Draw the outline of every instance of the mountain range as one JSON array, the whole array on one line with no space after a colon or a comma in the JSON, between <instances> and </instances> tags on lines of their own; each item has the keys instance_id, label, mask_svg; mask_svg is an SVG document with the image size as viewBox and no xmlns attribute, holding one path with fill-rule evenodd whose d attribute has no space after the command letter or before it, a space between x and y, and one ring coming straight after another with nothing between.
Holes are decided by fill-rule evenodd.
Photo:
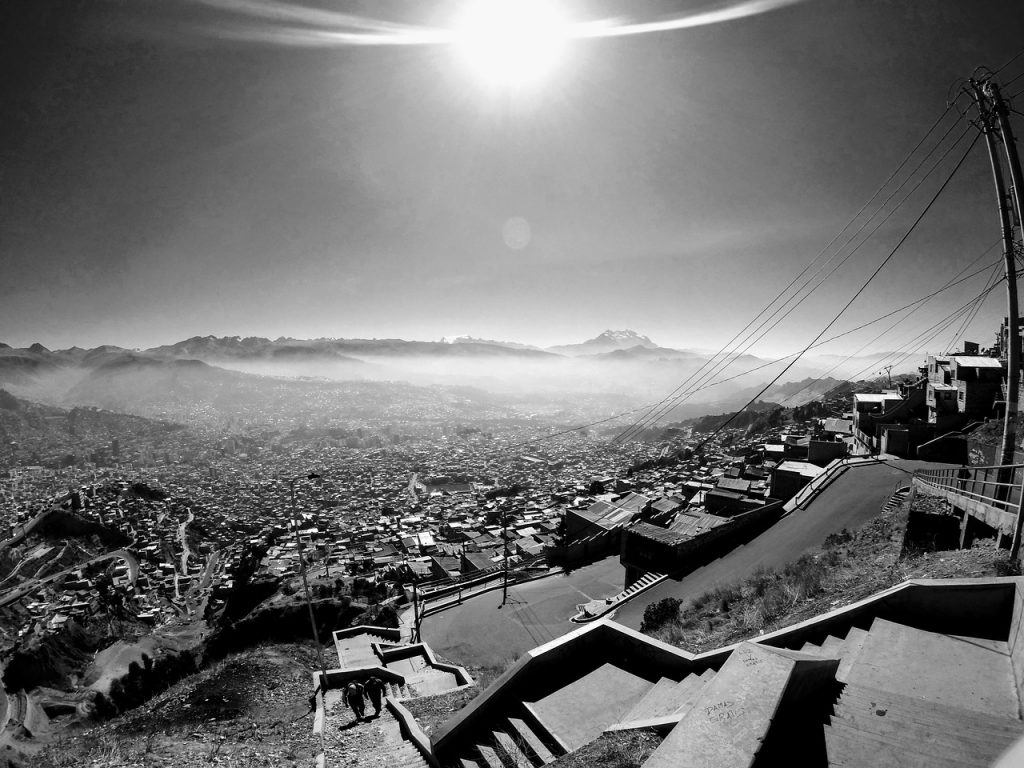
<instances>
[{"instance_id":1,"label":"mountain range","mask_svg":"<svg viewBox=\"0 0 1024 768\"><path fill-rule=\"evenodd\" d=\"M662 347L648 337L631 330L608 330L583 342L542 349L521 343L462 337L436 341L324 338L315 339L197 336L171 344L136 351L113 346L51 350L38 343L22 349L0 344L0 385L24 397L60 406L91 405L149 415L168 403L186 403L199 396L263 401L276 380L336 382L402 382L417 386L469 386L502 396L622 396L638 404L658 400L682 384L694 390L677 412L693 415L740 406L749 392L757 391L777 373L783 363L746 354L725 360L711 353ZM807 401L839 384L839 380L798 381L820 377L826 367L803 361L786 372L793 384L777 384L764 397Z\"/></svg>"}]
</instances>

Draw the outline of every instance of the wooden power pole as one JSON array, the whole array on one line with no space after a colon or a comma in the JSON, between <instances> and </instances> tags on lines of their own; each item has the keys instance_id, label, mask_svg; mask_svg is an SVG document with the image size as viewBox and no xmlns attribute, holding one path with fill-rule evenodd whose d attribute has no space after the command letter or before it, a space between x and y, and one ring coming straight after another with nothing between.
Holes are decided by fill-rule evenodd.
<instances>
[{"instance_id":1,"label":"wooden power pole","mask_svg":"<svg viewBox=\"0 0 1024 768\"><path fill-rule=\"evenodd\" d=\"M1019 315L1015 256L1014 227L1010 213L1009 201L996 143L997 134L1003 144L1012 184L1018 219L1023 222L1020 196L1024 183L1014 138L1008 117L1009 111L997 85L990 80L980 81L972 78L970 83L979 111L980 128L986 140L998 205L1007 285L1007 373L1004 424L999 463L1004 466L1013 465L1016 448L1016 420L1020 381L1020 356ZM1019 555L1023 517L1018 509L1011 549L1011 558L1016 559ZM1002 471L999 482L1010 484L1016 476L1012 470ZM1002 485L1000 490L1009 498L1009 485Z\"/></svg>"}]
</instances>

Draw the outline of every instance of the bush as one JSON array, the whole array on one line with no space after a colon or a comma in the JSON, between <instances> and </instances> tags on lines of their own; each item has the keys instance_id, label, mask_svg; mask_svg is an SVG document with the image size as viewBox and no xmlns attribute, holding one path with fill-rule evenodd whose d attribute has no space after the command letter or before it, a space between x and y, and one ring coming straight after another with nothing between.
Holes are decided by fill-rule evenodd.
<instances>
[{"instance_id":1,"label":"bush","mask_svg":"<svg viewBox=\"0 0 1024 768\"><path fill-rule=\"evenodd\" d=\"M645 609L640 629L642 632L649 633L661 628L666 624L678 619L681 600L671 597L667 597L657 602L649 604Z\"/></svg>"}]
</instances>

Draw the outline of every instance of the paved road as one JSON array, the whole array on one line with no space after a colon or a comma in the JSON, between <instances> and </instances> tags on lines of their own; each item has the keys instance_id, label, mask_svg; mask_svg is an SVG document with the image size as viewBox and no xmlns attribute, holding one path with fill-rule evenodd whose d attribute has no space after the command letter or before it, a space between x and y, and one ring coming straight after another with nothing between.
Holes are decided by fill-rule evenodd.
<instances>
[{"instance_id":1,"label":"paved road","mask_svg":"<svg viewBox=\"0 0 1024 768\"><path fill-rule=\"evenodd\" d=\"M512 588L510 593L518 602L500 608L501 590L468 600L465 604L423 620L422 636L439 654L459 663L501 667L533 647L580 627L568 621L577 604L610 595L622 588L624 572L615 556L562 576L555 576ZM895 461L852 468L824 490L806 509L794 512L754 540L678 580L668 580L621 607L612 618L628 626L638 629L646 604L671 595L682 599L695 597L717 584L743 579L759 566L774 567L790 561L809 549L820 545L828 534L847 528L855 530L876 514L897 484L908 484L911 473L917 468L941 466L918 461Z\"/></svg>"},{"instance_id":2,"label":"paved road","mask_svg":"<svg viewBox=\"0 0 1024 768\"><path fill-rule=\"evenodd\" d=\"M19 587L12 589L0 596L0 607L3 607L20 599L36 591L40 587L69 574L74 571L105 560L119 558L125 560L129 567L131 582L133 586L138 575L139 567L138 562L134 555L126 550L120 549L74 565L40 579L30 579Z\"/></svg>"},{"instance_id":3,"label":"paved road","mask_svg":"<svg viewBox=\"0 0 1024 768\"><path fill-rule=\"evenodd\" d=\"M896 486L909 484L910 476L915 469L940 466L930 462L895 460L884 464L874 464L852 467L830 485L804 509L795 511L757 538L678 580L669 579L616 611L612 618L620 623L638 630L647 604L670 596L685 600L698 596L718 584L725 584L741 580L760 567L778 567L797 558L804 552L820 545L828 535L845 529L857 529L877 514Z\"/></svg>"},{"instance_id":4,"label":"paved road","mask_svg":"<svg viewBox=\"0 0 1024 768\"><path fill-rule=\"evenodd\" d=\"M576 605L613 594L623 588L624 571L615 555L567 574L561 574L510 587L508 604L501 608L502 593L500 589L472 598L462 605L425 618L421 627L422 638L439 654L457 663L503 667L526 651L579 627L567 619L576 612Z\"/></svg>"}]
</instances>

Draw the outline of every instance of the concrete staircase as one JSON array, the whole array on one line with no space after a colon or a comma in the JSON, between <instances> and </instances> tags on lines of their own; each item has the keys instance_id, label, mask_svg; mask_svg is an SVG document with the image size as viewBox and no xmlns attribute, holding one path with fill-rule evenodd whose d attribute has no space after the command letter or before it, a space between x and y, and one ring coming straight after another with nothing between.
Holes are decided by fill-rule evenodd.
<instances>
[{"instance_id":1,"label":"concrete staircase","mask_svg":"<svg viewBox=\"0 0 1024 768\"><path fill-rule=\"evenodd\" d=\"M528 707L524 707L517 716L509 716L492 728L477 742L466 756L459 759L456 765L461 768L538 768L551 762L567 751L554 735L549 732Z\"/></svg>"},{"instance_id":2,"label":"concrete staircase","mask_svg":"<svg viewBox=\"0 0 1024 768\"><path fill-rule=\"evenodd\" d=\"M836 703L830 723L824 727L829 766L855 768L883 765L897 765L912 768L957 768L989 766L1011 745L1024 734L1024 723L1017 719L981 713L957 706L926 701L918 698L856 685L847 685Z\"/></svg>"},{"instance_id":3,"label":"concrete staircase","mask_svg":"<svg viewBox=\"0 0 1024 768\"><path fill-rule=\"evenodd\" d=\"M882 510L883 513L889 513L899 506L904 502L911 491L911 487L902 487L897 489L885 504L883 505Z\"/></svg>"},{"instance_id":4,"label":"concrete staircase","mask_svg":"<svg viewBox=\"0 0 1024 768\"><path fill-rule=\"evenodd\" d=\"M386 681L385 684L386 691L385 695L397 699L403 699L412 697L413 695L407 684Z\"/></svg>"},{"instance_id":5,"label":"concrete staircase","mask_svg":"<svg viewBox=\"0 0 1024 768\"><path fill-rule=\"evenodd\" d=\"M458 687L458 681L453 673L441 670L427 668L415 674L406 676L406 686L413 696L429 696L445 692Z\"/></svg>"},{"instance_id":6,"label":"concrete staircase","mask_svg":"<svg viewBox=\"0 0 1024 768\"><path fill-rule=\"evenodd\" d=\"M839 659L840 663L836 673L836 679L843 682L847 680L848 674L869 634L866 630L852 626L845 637L830 635L820 644L806 643L798 649L802 653L820 658Z\"/></svg>"},{"instance_id":7,"label":"concrete staircase","mask_svg":"<svg viewBox=\"0 0 1024 768\"><path fill-rule=\"evenodd\" d=\"M628 587L610 600L613 602L619 602L628 598L637 592L652 584L666 575L655 571L649 571Z\"/></svg>"},{"instance_id":8,"label":"concrete staircase","mask_svg":"<svg viewBox=\"0 0 1024 768\"><path fill-rule=\"evenodd\" d=\"M593 740L630 710L657 686L648 680L607 662L548 694L531 700L511 701L491 725L479 729L470 744L464 747L447 763L462 768L537 768Z\"/></svg>"},{"instance_id":9,"label":"concrete staircase","mask_svg":"<svg viewBox=\"0 0 1024 768\"><path fill-rule=\"evenodd\" d=\"M677 682L668 678L662 678L623 716L619 722L606 730L613 731L669 725L680 720L689 711L693 704L717 673L712 669L707 669L701 673L688 675L681 681Z\"/></svg>"},{"instance_id":10,"label":"concrete staircase","mask_svg":"<svg viewBox=\"0 0 1024 768\"><path fill-rule=\"evenodd\" d=\"M377 643L393 645L393 640L387 639L379 635L367 632L347 638L337 643L337 650L341 667L345 668L375 666L380 664L380 660L374 651L372 645Z\"/></svg>"},{"instance_id":11,"label":"concrete staircase","mask_svg":"<svg viewBox=\"0 0 1024 768\"><path fill-rule=\"evenodd\" d=\"M348 768L430 768L428 763L413 743L402 738L400 724L385 707L379 717L352 723L343 728L330 728L324 733L327 766L344 766ZM331 697L330 708L339 708L343 717L347 717L347 709L338 697Z\"/></svg>"},{"instance_id":12,"label":"concrete staircase","mask_svg":"<svg viewBox=\"0 0 1024 768\"><path fill-rule=\"evenodd\" d=\"M608 598L591 600L587 603L577 604L577 614L573 617L572 621L587 621L601 616L624 601L628 600L663 578L665 574L653 571L649 571L642 576L625 589Z\"/></svg>"},{"instance_id":13,"label":"concrete staircase","mask_svg":"<svg viewBox=\"0 0 1024 768\"><path fill-rule=\"evenodd\" d=\"M643 768L742 768L755 765L815 765L813 736L820 723L807 715L802 705L810 701L825 699L833 684L837 661L817 658L789 650L748 643L740 644L717 673L694 696L678 723L645 763Z\"/></svg>"}]
</instances>

